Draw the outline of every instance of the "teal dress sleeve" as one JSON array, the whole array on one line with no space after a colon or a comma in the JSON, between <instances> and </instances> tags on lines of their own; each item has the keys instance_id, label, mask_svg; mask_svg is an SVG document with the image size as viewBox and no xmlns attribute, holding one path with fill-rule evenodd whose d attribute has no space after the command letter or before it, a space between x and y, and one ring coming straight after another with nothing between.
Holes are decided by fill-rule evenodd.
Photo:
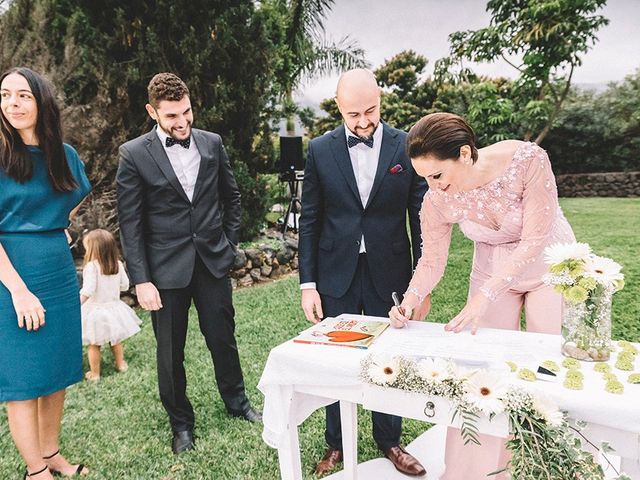
<instances>
[{"instance_id":1,"label":"teal dress sleeve","mask_svg":"<svg viewBox=\"0 0 640 480\"><path fill-rule=\"evenodd\" d=\"M77 194L81 200L85 198L92 190L91 185L85 171L85 166L74 147L64 143L65 154L66 154L68 163L72 173L78 184Z\"/></svg>"}]
</instances>

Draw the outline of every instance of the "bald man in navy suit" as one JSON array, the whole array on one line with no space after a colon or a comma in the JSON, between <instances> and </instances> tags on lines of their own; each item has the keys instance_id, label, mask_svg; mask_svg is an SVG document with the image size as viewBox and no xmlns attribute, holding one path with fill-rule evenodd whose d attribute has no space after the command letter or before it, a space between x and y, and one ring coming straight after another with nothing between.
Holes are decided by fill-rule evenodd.
<instances>
[{"instance_id":1,"label":"bald man in navy suit","mask_svg":"<svg viewBox=\"0 0 640 480\"><path fill-rule=\"evenodd\" d=\"M299 232L299 269L302 294L302 307L308 320L315 323L324 317L333 317L343 313L362 314L386 317L392 305L392 291L405 292L411 277L412 269L420 255L420 235L419 212L427 184L413 169L404 147L406 134L380 122L380 89L373 74L369 70L357 69L344 73L338 83L336 101L344 121L340 127L310 142L302 192L302 208ZM421 476L426 473L421 464L400 446L401 417L373 412L373 436L379 447L399 471L409 475ZM339 406L337 402L328 407L325 437L329 447L316 468L316 475L324 475L342 461L342 442ZM411 241L407 233L407 214L411 233Z\"/></svg>"}]
</instances>

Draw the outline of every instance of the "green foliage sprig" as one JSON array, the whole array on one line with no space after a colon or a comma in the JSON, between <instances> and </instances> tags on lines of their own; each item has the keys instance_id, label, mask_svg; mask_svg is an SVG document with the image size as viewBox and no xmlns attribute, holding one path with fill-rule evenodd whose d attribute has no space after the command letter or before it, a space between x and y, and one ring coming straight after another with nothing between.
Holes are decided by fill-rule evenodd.
<instances>
[{"instance_id":1,"label":"green foliage sprig","mask_svg":"<svg viewBox=\"0 0 640 480\"><path fill-rule=\"evenodd\" d=\"M400 356L378 355L369 355L362 360L360 377L366 382L383 387L394 388L421 394L444 397L450 401L454 412L452 422L459 417L461 424L461 434L465 444L480 444L478 423L484 413L491 419L496 415L503 412L508 416L510 438L506 442L506 448L511 452L511 459L502 469L488 474L493 475L506 471L519 480L536 480L577 479L604 480L604 471L591 454L583 449L583 442L598 448L580 432L587 425L581 422L570 423L566 416L547 398L513 385L503 388L497 379L498 375L482 370L471 371L457 368L454 362L437 359L423 359L418 361ZM501 404L485 403L483 398L474 397L474 390L479 387L488 396L494 396ZM626 474L618 473L617 480L630 480ZM611 448L604 444L601 448L603 453L609 453Z\"/></svg>"}]
</instances>

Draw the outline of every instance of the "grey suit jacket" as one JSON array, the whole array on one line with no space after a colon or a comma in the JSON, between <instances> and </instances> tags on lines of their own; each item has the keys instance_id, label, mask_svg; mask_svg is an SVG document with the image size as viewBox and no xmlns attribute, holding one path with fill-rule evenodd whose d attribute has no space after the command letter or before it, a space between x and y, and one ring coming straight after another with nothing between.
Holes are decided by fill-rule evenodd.
<instances>
[{"instance_id":1,"label":"grey suit jacket","mask_svg":"<svg viewBox=\"0 0 640 480\"><path fill-rule=\"evenodd\" d=\"M227 275L235 258L240 224L240 194L220 135L193 128L192 137L202 158L191 203L178 180L155 129L122 145L119 150L119 165L116 177L121 240L128 270L133 284L152 282L160 289L184 288L188 285L192 275L197 253L212 274L219 279Z\"/></svg>"}]
</instances>

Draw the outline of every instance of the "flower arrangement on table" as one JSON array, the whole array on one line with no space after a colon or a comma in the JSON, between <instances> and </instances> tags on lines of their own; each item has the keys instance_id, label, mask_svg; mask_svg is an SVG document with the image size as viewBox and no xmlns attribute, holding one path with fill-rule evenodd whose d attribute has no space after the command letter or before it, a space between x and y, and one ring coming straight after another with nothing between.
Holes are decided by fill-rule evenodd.
<instances>
[{"instance_id":1,"label":"flower arrangement on table","mask_svg":"<svg viewBox=\"0 0 640 480\"><path fill-rule=\"evenodd\" d=\"M549 266L549 273L543 277L544 282L555 287L556 291L562 294L564 302L562 325L563 346L562 354L579 360L598 361L607 361L610 356L611 328L611 303L613 293L624 288L624 278L620 265L611 259L597 256L593 254L588 244L581 243L555 244L545 248L545 261Z\"/></svg>"},{"instance_id":2,"label":"flower arrangement on table","mask_svg":"<svg viewBox=\"0 0 640 480\"><path fill-rule=\"evenodd\" d=\"M562 411L548 398L506 382L500 373L482 369L468 369L459 367L452 361L439 358L425 358L417 360L399 356L369 355L361 363L361 377L365 382L382 387L393 388L415 393L446 398L451 404L454 411L452 421L459 416L461 421L461 434L466 444L470 442L479 444L477 424L482 415L492 418L503 413L508 416L510 438L506 442L507 449L511 452L511 459L504 469L490 474L508 471L512 477L521 480L579 479L604 480L603 468L596 462L591 454L582 449L583 440L596 448L580 431L581 425L571 425ZM631 480L626 474L619 474L617 480ZM611 451L608 446L602 445L603 452Z\"/></svg>"}]
</instances>

